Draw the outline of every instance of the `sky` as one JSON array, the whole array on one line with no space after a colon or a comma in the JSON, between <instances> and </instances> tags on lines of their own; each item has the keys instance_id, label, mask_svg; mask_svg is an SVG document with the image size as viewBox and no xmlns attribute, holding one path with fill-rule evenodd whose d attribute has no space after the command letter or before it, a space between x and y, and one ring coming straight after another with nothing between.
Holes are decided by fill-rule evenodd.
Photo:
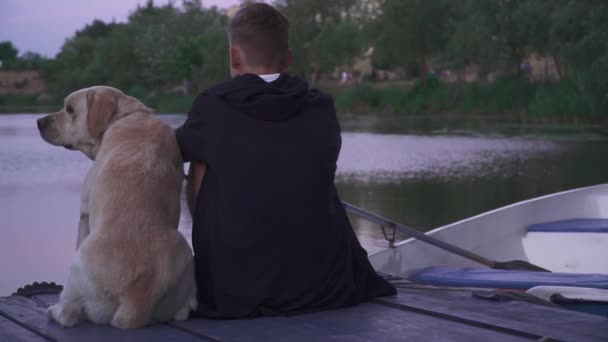
<instances>
[{"instance_id":1,"label":"sky","mask_svg":"<svg viewBox=\"0 0 608 342\"><path fill-rule=\"evenodd\" d=\"M75 32L96 19L100 19L106 22L110 22L114 19L118 22L125 22L130 12L134 10L138 4L145 4L147 0L0 0L0 42L10 40L18 49L20 54L30 51L49 57L53 57L58 53L66 38L73 36ZM216 6L224 8L239 3L239 0L203 0L203 5L207 7ZM164 4L172 0L155 0L154 4ZM182 0L172 1L179 5Z\"/></svg>"}]
</instances>

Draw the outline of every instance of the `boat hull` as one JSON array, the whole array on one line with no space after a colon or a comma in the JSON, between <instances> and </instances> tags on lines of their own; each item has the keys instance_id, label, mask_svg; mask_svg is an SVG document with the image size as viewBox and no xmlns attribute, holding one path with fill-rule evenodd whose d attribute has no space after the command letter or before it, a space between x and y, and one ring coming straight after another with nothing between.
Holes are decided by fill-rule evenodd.
<instances>
[{"instance_id":1,"label":"boat hull","mask_svg":"<svg viewBox=\"0 0 608 342\"><path fill-rule=\"evenodd\" d=\"M528 232L528 227L539 223L580 218L595 219L608 218L608 184L594 186L561 192L517 203L435 229L427 233L432 236L483 256L497 261L524 260L556 272L595 273L608 273L608 232ZM405 276L427 267L440 266L481 267L477 263L414 239L408 239L398 243L392 248L370 255L370 261L379 272L401 276Z\"/></svg>"}]
</instances>

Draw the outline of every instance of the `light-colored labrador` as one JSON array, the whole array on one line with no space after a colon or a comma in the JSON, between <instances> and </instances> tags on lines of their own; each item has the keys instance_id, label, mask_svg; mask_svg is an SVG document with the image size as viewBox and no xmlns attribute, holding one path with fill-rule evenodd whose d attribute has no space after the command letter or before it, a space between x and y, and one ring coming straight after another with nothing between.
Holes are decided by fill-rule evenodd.
<instances>
[{"instance_id":1,"label":"light-colored labrador","mask_svg":"<svg viewBox=\"0 0 608 342\"><path fill-rule=\"evenodd\" d=\"M60 301L48 309L49 317L64 326L75 326L83 317L97 324L109 324L122 328L142 327L150 323L186 319L191 309L196 309L196 291L192 251L183 236L177 231L180 209L180 193L183 176L182 160L173 130L138 100L112 87L97 86L76 91L67 97L63 109L38 120L38 125L42 138L50 144L81 151L94 162L86 177L81 199L81 207L76 256L70 267L68 279L60 296Z\"/></svg>"}]
</instances>

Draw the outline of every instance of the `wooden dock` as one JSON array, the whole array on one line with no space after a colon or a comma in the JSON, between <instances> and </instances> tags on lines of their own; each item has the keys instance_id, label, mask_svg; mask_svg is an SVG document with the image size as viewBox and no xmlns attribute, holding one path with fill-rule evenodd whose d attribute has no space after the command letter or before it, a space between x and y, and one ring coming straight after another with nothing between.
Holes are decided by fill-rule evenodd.
<instances>
[{"instance_id":1,"label":"wooden dock","mask_svg":"<svg viewBox=\"0 0 608 342\"><path fill-rule=\"evenodd\" d=\"M608 341L608 318L546 306L516 301L496 301L480 299L472 295L471 290L418 285L405 280L395 282L399 292L397 296L382 298L350 308L302 315L241 320L219 320L191 319L187 321L155 325L141 329L131 330L122 330L106 326L98 326L85 322L74 328L64 328L48 320L45 309L58 300L58 294L45 294L28 297L16 295L0 298L0 342L23 341L83 341L87 342L108 341L350 341L522 341L526 340L547 341Z\"/></svg>"}]
</instances>

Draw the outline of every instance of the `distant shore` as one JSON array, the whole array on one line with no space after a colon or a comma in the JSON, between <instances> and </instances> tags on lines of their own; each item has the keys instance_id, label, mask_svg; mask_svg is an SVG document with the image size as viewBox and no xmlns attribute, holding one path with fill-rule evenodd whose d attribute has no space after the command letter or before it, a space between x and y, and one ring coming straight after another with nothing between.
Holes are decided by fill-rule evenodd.
<instances>
[{"instance_id":1,"label":"distant shore","mask_svg":"<svg viewBox=\"0 0 608 342\"><path fill-rule=\"evenodd\" d=\"M465 83L461 84L447 83L431 80L424 82L387 84L371 83L353 84L321 83L316 86L333 95L336 108L340 115L364 120L373 112L373 117L386 119L392 122L431 122L443 121L455 123L462 121L464 126L472 124L482 126L498 122L503 126L549 128L554 127L574 129L602 129L607 126L604 119L594 115L574 85L567 81L542 83L513 79L505 79L490 83ZM45 113L62 108L62 99L49 98L45 103L38 103L35 96L18 96L0 95L0 113ZM145 104L160 113L187 113L196 96L172 93L138 96Z\"/></svg>"}]
</instances>

